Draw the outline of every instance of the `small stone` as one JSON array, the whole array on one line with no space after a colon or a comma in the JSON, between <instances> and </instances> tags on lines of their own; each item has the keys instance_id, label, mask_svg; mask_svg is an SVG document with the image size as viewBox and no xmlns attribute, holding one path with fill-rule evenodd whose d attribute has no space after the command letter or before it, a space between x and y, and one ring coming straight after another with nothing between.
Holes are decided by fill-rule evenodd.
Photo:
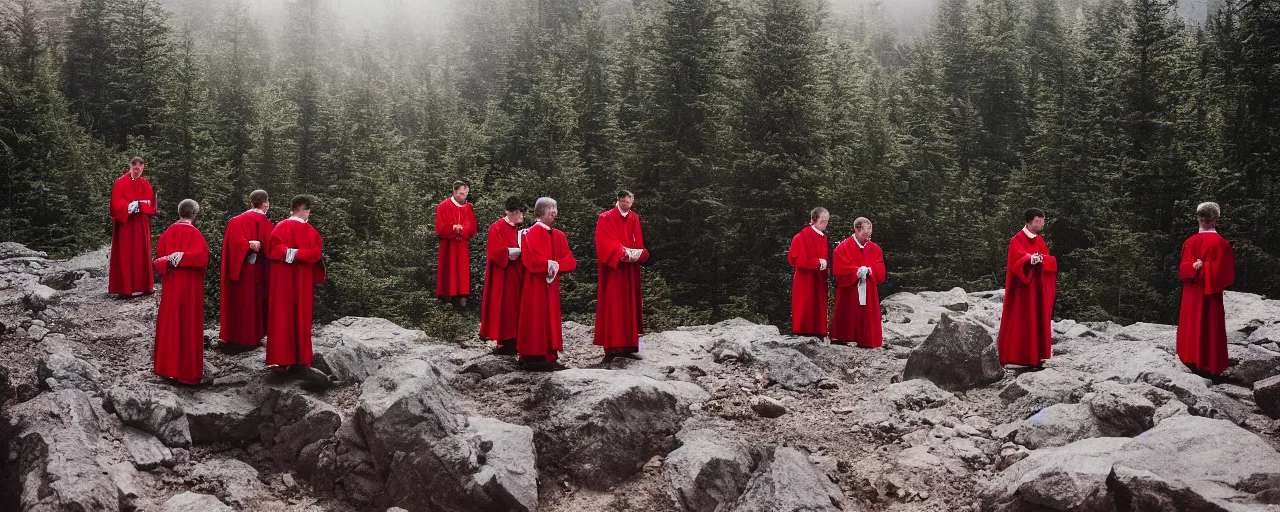
<instances>
[{"instance_id":1,"label":"small stone","mask_svg":"<svg viewBox=\"0 0 1280 512\"><path fill-rule=\"evenodd\" d=\"M830 390L839 388L839 384L836 380L826 379L818 383L818 387L821 389L825 389Z\"/></svg>"},{"instance_id":2,"label":"small stone","mask_svg":"<svg viewBox=\"0 0 1280 512\"><path fill-rule=\"evenodd\" d=\"M751 405L752 410L756 412L759 416L767 418L776 418L788 413L787 408L779 401L766 396L760 396L755 398Z\"/></svg>"},{"instance_id":3,"label":"small stone","mask_svg":"<svg viewBox=\"0 0 1280 512\"><path fill-rule=\"evenodd\" d=\"M284 485L287 489L294 489L297 485L295 480L291 473L286 473L282 475L282 481Z\"/></svg>"}]
</instances>

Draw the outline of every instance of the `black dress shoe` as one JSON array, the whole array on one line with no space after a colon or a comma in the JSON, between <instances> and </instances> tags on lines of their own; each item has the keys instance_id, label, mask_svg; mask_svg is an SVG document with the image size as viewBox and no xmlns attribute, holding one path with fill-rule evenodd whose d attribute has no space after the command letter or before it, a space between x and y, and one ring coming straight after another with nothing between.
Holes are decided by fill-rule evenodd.
<instances>
[{"instance_id":1,"label":"black dress shoe","mask_svg":"<svg viewBox=\"0 0 1280 512\"><path fill-rule=\"evenodd\" d=\"M626 352L624 353L617 354L618 357L621 357L636 360L641 360L645 359L638 353L634 352Z\"/></svg>"},{"instance_id":2,"label":"black dress shoe","mask_svg":"<svg viewBox=\"0 0 1280 512\"><path fill-rule=\"evenodd\" d=\"M491 354L496 355L508 356L509 355L518 355L517 349L513 346L497 346L491 350Z\"/></svg>"}]
</instances>

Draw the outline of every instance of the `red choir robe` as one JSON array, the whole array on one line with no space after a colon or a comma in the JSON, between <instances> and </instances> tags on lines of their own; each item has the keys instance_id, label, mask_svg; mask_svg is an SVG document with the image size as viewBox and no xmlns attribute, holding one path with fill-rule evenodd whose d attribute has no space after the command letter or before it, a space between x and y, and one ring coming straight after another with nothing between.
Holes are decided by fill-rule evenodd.
<instances>
[{"instance_id":1,"label":"red choir robe","mask_svg":"<svg viewBox=\"0 0 1280 512\"><path fill-rule=\"evenodd\" d=\"M1030 237L1024 229L1013 236L1009 243L1004 301L997 346L1001 364L1016 364L1036 367L1052 356L1052 313L1056 292L1056 276L1058 269L1056 258L1049 255L1043 236ZM1035 265L1031 264L1031 256L1034 252L1043 255L1043 261Z\"/></svg>"},{"instance_id":2,"label":"red choir robe","mask_svg":"<svg viewBox=\"0 0 1280 512\"><path fill-rule=\"evenodd\" d=\"M1179 273L1183 286L1176 346L1178 356L1183 363L1214 375L1220 374L1228 367L1228 358L1223 291L1234 282L1235 262L1230 243L1214 230L1193 235L1183 245ZM1202 268L1197 270L1192 266L1197 259L1203 262Z\"/></svg>"},{"instance_id":3,"label":"red choir robe","mask_svg":"<svg viewBox=\"0 0 1280 512\"><path fill-rule=\"evenodd\" d=\"M519 247L520 226L509 224L505 218L500 218L489 227L486 245L486 272L482 298L481 319L479 335L482 340L493 340L503 346L513 343L517 336L518 323L520 312L520 298L524 275L524 268L519 258L512 261L509 257L509 249Z\"/></svg>"},{"instance_id":4,"label":"red choir robe","mask_svg":"<svg viewBox=\"0 0 1280 512\"><path fill-rule=\"evenodd\" d=\"M882 251L875 242L868 240L864 247L851 236L836 247L831 268L837 285L835 308L831 321L830 338L834 341L853 342L862 347L873 348L882 346L883 338L880 302L878 287L887 278ZM872 270L865 282L865 305L860 304L858 285L858 269L865 266Z\"/></svg>"},{"instance_id":5,"label":"red choir robe","mask_svg":"<svg viewBox=\"0 0 1280 512\"><path fill-rule=\"evenodd\" d=\"M269 265L266 254L274 225L264 213L254 210L250 210L231 219L227 225L222 248L220 298L220 341L227 343L254 346L259 345L266 332L267 302L267 270ZM261 247L256 253L250 249L249 241L260 241Z\"/></svg>"},{"instance_id":6,"label":"red choir robe","mask_svg":"<svg viewBox=\"0 0 1280 512\"><path fill-rule=\"evenodd\" d=\"M113 220L113 226L109 268L109 293L124 296L131 296L136 293L152 293L154 285L154 278L151 268L152 263L150 217L156 214L156 198L149 181L141 177L134 179L127 173L114 182L111 195L110 214ZM134 201L148 201L148 203L139 203L139 212L129 214L129 205Z\"/></svg>"},{"instance_id":7,"label":"red choir robe","mask_svg":"<svg viewBox=\"0 0 1280 512\"><path fill-rule=\"evenodd\" d=\"M819 270L819 259L829 260L828 238L811 226L807 226L793 237L788 255L788 263L795 268L792 289L792 333L799 335L826 336L827 332L828 298L828 270Z\"/></svg>"},{"instance_id":8,"label":"red choir robe","mask_svg":"<svg viewBox=\"0 0 1280 512\"><path fill-rule=\"evenodd\" d=\"M598 270L597 304L594 331L594 344L601 346L608 352L638 352L639 335L644 333L639 262L647 261L649 253L645 248L640 220L636 211L630 211L625 217L616 206L598 216L595 240ZM635 262L623 262L625 249L640 249L640 259Z\"/></svg>"},{"instance_id":9,"label":"red choir robe","mask_svg":"<svg viewBox=\"0 0 1280 512\"><path fill-rule=\"evenodd\" d=\"M525 278L521 291L520 310L517 339L517 351L523 361L529 358L542 358L547 362L555 361L562 348L562 322L560 288L561 275L576 269L576 260L571 253L564 233L539 222L527 230L523 236L521 262L525 269ZM551 282L547 281L548 261L556 261L560 266L558 274Z\"/></svg>"},{"instance_id":10,"label":"red choir robe","mask_svg":"<svg viewBox=\"0 0 1280 512\"><path fill-rule=\"evenodd\" d=\"M201 232L191 224L181 222L171 225L158 239L156 251L160 257L152 261L155 270L163 280L156 326L156 338L153 352L154 364L153 371L158 375L175 379L184 384L200 384L203 375L204 281L209 255L209 247ZM184 253L177 267L172 266L165 257L176 252Z\"/></svg>"},{"instance_id":11,"label":"red choir robe","mask_svg":"<svg viewBox=\"0 0 1280 512\"><path fill-rule=\"evenodd\" d=\"M442 300L460 296L464 297L470 294L470 282L469 277L470 263L468 240L477 234L478 230L476 218L471 204L457 205L451 196L438 205L436 212L436 234L440 238L438 256L437 284L436 297ZM460 224L463 228L460 233L453 229L454 224Z\"/></svg>"},{"instance_id":12,"label":"red choir robe","mask_svg":"<svg viewBox=\"0 0 1280 512\"><path fill-rule=\"evenodd\" d=\"M269 281L266 360L268 366L312 365L312 329L314 286L323 283L326 273L321 260L323 241L320 234L308 223L292 217L277 224L273 230L267 251L270 268L267 275ZM287 253L289 248L298 249L293 263L286 263Z\"/></svg>"}]
</instances>

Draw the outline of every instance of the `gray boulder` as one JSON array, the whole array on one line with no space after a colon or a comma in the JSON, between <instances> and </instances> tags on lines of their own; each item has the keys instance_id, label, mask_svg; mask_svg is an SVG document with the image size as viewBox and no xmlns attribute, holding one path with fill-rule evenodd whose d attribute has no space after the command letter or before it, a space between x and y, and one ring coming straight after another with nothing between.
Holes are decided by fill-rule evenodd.
<instances>
[{"instance_id":1,"label":"gray boulder","mask_svg":"<svg viewBox=\"0 0 1280 512\"><path fill-rule=\"evenodd\" d=\"M42 394L26 402L15 405L7 412L10 420L1 436L7 440L10 457L3 463L7 474L15 476L20 510L79 510L90 511L119 509L121 498L111 469L99 461L97 444L102 434L100 420L87 394L78 390L65 389Z\"/></svg>"},{"instance_id":2,"label":"gray boulder","mask_svg":"<svg viewBox=\"0 0 1280 512\"><path fill-rule=\"evenodd\" d=\"M341 382L361 382L378 371L384 361L393 360L390 356L404 352L427 341L424 332L403 328L388 320L380 318L344 317L329 324L318 330L314 339L313 366Z\"/></svg>"},{"instance_id":3,"label":"gray boulder","mask_svg":"<svg viewBox=\"0 0 1280 512\"><path fill-rule=\"evenodd\" d=\"M1015 442L1033 449L1063 446L1080 440L1103 436L1102 425L1090 410L1089 406L1082 404L1056 404L1040 411L1024 421L1015 434Z\"/></svg>"},{"instance_id":4,"label":"gray boulder","mask_svg":"<svg viewBox=\"0 0 1280 512\"><path fill-rule=\"evenodd\" d=\"M259 407L254 397L235 391L223 392L200 392L183 400L183 406L187 419L193 443L244 442L256 441L259 437L259 427L262 421L259 411Z\"/></svg>"},{"instance_id":5,"label":"gray boulder","mask_svg":"<svg viewBox=\"0 0 1280 512\"><path fill-rule=\"evenodd\" d=\"M1083 396L1089 384L1087 375L1072 370L1048 368L1041 371L1021 373L999 393L1001 398L1011 403L1009 407L1021 416L1027 416L1046 407L1062 403L1077 403Z\"/></svg>"},{"instance_id":6,"label":"gray boulder","mask_svg":"<svg viewBox=\"0 0 1280 512\"><path fill-rule=\"evenodd\" d=\"M115 413L125 424L155 435L166 445L172 447L186 447L191 445L191 435L188 422L181 403L175 395L170 392L147 387L131 386L116 386L106 392L103 402L103 408L108 412Z\"/></svg>"},{"instance_id":7,"label":"gray boulder","mask_svg":"<svg viewBox=\"0 0 1280 512\"><path fill-rule=\"evenodd\" d=\"M1229 366L1223 373L1223 377L1232 382L1245 386L1251 386L1254 382L1275 376L1280 375L1280 353L1257 346L1247 345L1229 345Z\"/></svg>"},{"instance_id":8,"label":"gray boulder","mask_svg":"<svg viewBox=\"0 0 1280 512\"><path fill-rule=\"evenodd\" d=\"M1280 419L1280 376L1276 376L1261 380L1254 383L1253 390L1254 401L1263 412L1272 418Z\"/></svg>"},{"instance_id":9,"label":"gray boulder","mask_svg":"<svg viewBox=\"0 0 1280 512\"><path fill-rule=\"evenodd\" d=\"M1037 450L996 475L979 489L979 497L984 511L999 512L1015 512L1027 510L1040 510L1094 512L1110 512L1114 510L1114 502L1106 482L1112 471L1114 452L1128 442L1128 438L1094 438L1079 441L1062 447Z\"/></svg>"},{"instance_id":10,"label":"gray boulder","mask_svg":"<svg viewBox=\"0 0 1280 512\"><path fill-rule=\"evenodd\" d=\"M809 460L808 456L794 448L783 447L775 449L772 455L761 467L756 475L748 482L747 487L737 502L734 512L832 512L842 510L841 493Z\"/></svg>"},{"instance_id":11,"label":"gray boulder","mask_svg":"<svg viewBox=\"0 0 1280 512\"><path fill-rule=\"evenodd\" d=\"M638 375L604 370L573 369L554 373L535 390L532 399L534 406L529 415L529 424L535 427L540 464L554 473L567 474L581 485L601 489L617 484L639 471L650 458L670 451L673 437L687 416L690 402L706 400L707 393L696 385L677 381L658 381Z\"/></svg>"},{"instance_id":12,"label":"gray boulder","mask_svg":"<svg viewBox=\"0 0 1280 512\"><path fill-rule=\"evenodd\" d=\"M172 451L155 437L152 435L130 427L123 427L122 432L122 443L132 459L136 468L145 471L154 469L162 465L167 466L172 466L174 462Z\"/></svg>"},{"instance_id":13,"label":"gray boulder","mask_svg":"<svg viewBox=\"0 0 1280 512\"><path fill-rule=\"evenodd\" d=\"M801 390L810 388L825 378L826 374L806 356L799 351L789 348L775 348L762 351L755 357L766 365L769 380L791 390Z\"/></svg>"},{"instance_id":14,"label":"gray boulder","mask_svg":"<svg viewBox=\"0 0 1280 512\"><path fill-rule=\"evenodd\" d=\"M191 478L197 482L200 490L211 492L227 504L242 510L251 510L266 493L266 487L260 480L258 471L246 463L233 459L209 459L195 465L191 471Z\"/></svg>"},{"instance_id":15,"label":"gray boulder","mask_svg":"<svg viewBox=\"0 0 1280 512\"><path fill-rule=\"evenodd\" d=\"M190 492L185 492L174 496L168 500L162 505L161 512L235 512L234 509L224 504L215 496Z\"/></svg>"},{"instance_id":16,"label":"gray boulder","mask_svg":"<svg viewBox=\"0 0 1280 512\"><path fill-rule=\"evenodd\" d=\"M677 434L677 440L682 444L679 448L667 455L663 469L663 475L668 484L674 501L687 512L714 512L727 510L734 504L745 489L755 465L747 446L739 440L731 439L712 429L686 430Z\"/></svg>"},{"instance_id":17,"label":"gray boulder","mask_svg":"<svg viewBox=\"0 0 1280 512\"><path fill-rule=\"evenodd\" d=\"M903 380L922 379L930 380L942 388L952 391L962 391L998 382L1004 375L995 346L990 335L984 327L971 321L952 319L951 315L943 314L937 326L924 342L911 352L903 373Z\"/></svg>"},{"instance_id":18,"label":"gray boulder","mask_svg":"<svg viewBox=\"0 0 1280 512\"><path fill-rule=\"evenodd\" d=\"M1092 387L1092 393L1084 400L1090 411L1100 421L1104 435L1129 437L1137 435L1154 426L1154 417L1156 410L1156 405L1146 398L1132 389L1115 381L1096 382Z\"/></svg>"},{"instance_id":19,"label":"gray boulder","mask_svg":"<svg viewBox=\"0 0 1280 512\"><path fill-rule=\"evenodd\" d=\"M42 387L49 390L68 389L77 389L83 391L98 391L102 376L96 366L77 357L64 347L58 346L52 348L49 353L43 354L38 357L36 375L39 382Z\"/></svg>"}]
</instances>

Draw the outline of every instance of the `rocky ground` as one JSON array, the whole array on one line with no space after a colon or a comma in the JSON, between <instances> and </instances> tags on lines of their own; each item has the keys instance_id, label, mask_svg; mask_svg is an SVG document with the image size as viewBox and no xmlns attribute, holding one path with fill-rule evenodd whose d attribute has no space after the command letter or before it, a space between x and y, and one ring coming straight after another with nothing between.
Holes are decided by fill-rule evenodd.
<instances>
[{"instance_id":1,"label":"rocky ground","mask_svg":"<svg viewBox=\"0 0 1280 512\"><path fill-rule=\"evenodd\" d=\"M106 251L55 262L14 243L0 244L0 449L0 510L275 511L414 510L673 511L1280 510L1280 424L1266 415L1280 416L1280 303L1249 294L1227 294L1233 369L1219 385L1186 372L1175 357L1173 326L1055 323L1054 357L1043 371L1019 374L999 368L992 343L1002 292L897 294L884 300L886 348L860 349L781 335L776 328L737 320L647 335L642 339L645 361L619 360L602 367L587 326L566 322L565 361L574 369L552 374L521 373L509 358L493 357L478 340L436 340L377 318L345 318L316 329L316 365L338 383L327 390L308 389L301 378L265 371L263 350L206 349L207 385L177 386L150 374L156 296L119 301L106 295Z\"/></svg>"}]
</instances>

